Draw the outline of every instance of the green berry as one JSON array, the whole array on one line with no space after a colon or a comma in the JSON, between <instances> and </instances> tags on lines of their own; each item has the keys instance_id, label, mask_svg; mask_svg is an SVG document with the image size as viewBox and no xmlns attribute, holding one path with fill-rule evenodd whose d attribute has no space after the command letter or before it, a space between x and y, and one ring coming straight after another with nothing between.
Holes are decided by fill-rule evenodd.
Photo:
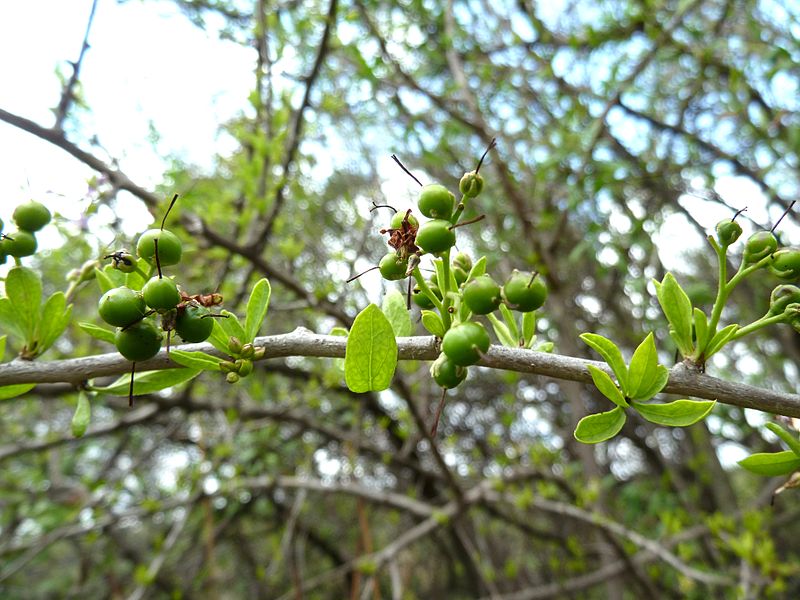
<instances>
[{"instance_id":1,"label":"green berry","mask_svg":"<svg viewBox=\"0 0 800 600\"><path fill-rule=\"evenodd\" d=\"M800 303L800 289L796 286L783 284L774 288L770 297L770 303L769 314L773 316L783 314L790 304Z\"/></svg>"},{"instance_id":2,"label":"green berry","mask_svg":"<svg viewBox=\"0 0 800 600\"><path fill-rule=\"evenodd\" d=\"M769 270L777 277L786 281L793 281L800 278L800 248L782 248L772 254L771 259L768 265Z\"/></svg>"},{"instance_id":3,"label":"green berry","mask_svg":"<svg viewBox=\"0 0 800 600\"><path fill-rule=\"evenodd\" d=\"M210 313L205 307L190 305L183 310L180 310L175 323L175 331L180 336L183 341L192 343L205 341L210 336L213 329L213 317L208 316Z\"/></svg>"},{"instance_id":4,"label":"green berry","mask_svg":"<svg viewBox=\"0 0 800 600\"><path fill-rule=\"evenodd\" d=\"M443 186L439 184L430 184L422 187L418 200L418 206L421 213L425 216L434 219L449 219L452 215L455 203L455 196Z\"/></svg>"},{"instance_id":5,"label":"green berry","mask_svg":"<svg viewBox=\"0 0 800 600\"><path fill-rule=\"evenodd\" d=\"M393 216L390 222L390 229L401 229L406 216L406 212L396 212ZM409 226L413 229L418 229L419 225L419 221L417 219L414 215L409 213L407 221Z\"/></svg>"},{"instance_id":6,"label":"green berry","mask_svg":"<svg viewBox=\"0 0 800 600\"><path fill-rule=\"evenodd\" d=\"M162 266L168 266L178 264L180 261L182 253L182 245L178 237L171 232L165 229L150 229L143 233L139 238L137 242L137 254L151 264L155 264L155 245L154 241L158 239L159 261Z\"/></svg>"},{"instance_id":7,"label":"green berry","mask_svg":"<svg viewBox=\"0 0 800 600\"><path fill-rule=\"evenodd\" d=\"M433 254L443 252L455 245L455 232L451 229L452 225L449 221L442 219L435 219L422 224L416 235L416 244L425 252Z\"/></svg>"},{"instance_id":8,"label":"green berry","mask_svg":"<svg viewBox=\"0 0 800 600\"><path fill-rule=\"evenodd\" d=\"M26 230L19 230L8 235L2 242L2 253L18 258L32 255L36 252L37 246L37 241L34 234Z\"/></svg>"},{"instance_id":9,"label":"green berry","mask_svg":"<svg viewBox=\"0 0 800 600\"><path fill-rule=\"evenodd\" d=\"M17 206L13 213L13 219L19 228L31 232L35 232L41 229L51 221L51 213L44 205L38 202L32 200Z\"/></svg>"},{"instance_id":10,"label":"green berry","mask_svg":"<svg viewBox=\"0 0 800 600\"><path fill-rule=\"evenodd\" d=\"M481 315L488 314L499 308L502 300L500 287L488 274L484 274L470 281L463 289L463 299L467 306L473 313Z\"/></svg>"},{"instance_id":11,"label":"green berry","mask_svg":"<svg viewBox=\"0 0 800 600\"><path fill-rule=\"evenodd\" d=\"M715 229L717 236L717 238L721 246L729 246L739 239L742 233L742 227L737 222L726 219L718 223Z\"/></svg>"},{"instance_id":12,"label":"green berry","mask_svg":"<svg viewBox=\"0 0 800 600\"><path fill-rule=\"evenodd\" d=\"M479 361L482 355L488 351L490 344L490 338L484 327L480 324L475 322L466 322L454 326L446 332L442 341L442 350L455 365L464 366L472 365Z\"/></svg>"},{"instance_id":13,"label":"green berry","mask_svg":"<svg viewBox=\"0 0 800 600\"><path fill-rule=\"evenodd\" d=\"M450 360L443 352L431 365L430 370L431 375L436 383L441 387L448 389L456 388L466 378L468 370L467 367L457 365Z\"/></svg>"},{"instance_id":14,"label":"green berry","mask_svg":"<svg viewBox=\"0 0 800 600\"><path fill-rule=\"evenodd\" d=\"M743 255L743 259L746 264L755 263L776 251L778 246L778 241L774 234L770 231L761 231L753 234L749 237L746 243Z\"/></svg>"},{"instance_id":15,"label":"green berry","mask_svg":"<svg viewBox=\"0 0 800 600\"><path fill-rule=\"evenodd\" d=\"M98 312L101 318L108 324L119 327L125 327L144 318L147 308L141 293L124 286L108 290L101 298L98 305Z\"/></svg>"},{"instance_id":16,"label":"green berry","mask_svg":"<svg viewBox=\"0 0 800 600\"><path fill-rule=\"evenodd\" d=\"M390 252L383 257L379 264L379 269L381 274L384 279L391 281L403 279L407 276L408 262L400 259L396 253Z\"/></svg>"},{"instance_id":17,"label":"green berry","mask_svg":"<svg viewBox=\"0 0 800 600\"><path fill-rule=\"evenodd\" d=\"M536 310L542 306L547 298L548 292L546 285L543 280L538 274L534 277L531 273L521 272L514 270L503 286L502 293L504 299L510 308L522 312L530 312Z\"/></svg>"},{"instance_id":18,"label":"green berry","mask_svg":"<svg viewBox=\"0 0 800 600\"><path fill-rule=\"evenodd\" d=\"M465 196L471 198L477 197L481 192L484 186L484 180L482 175L473 171L464 174L459 183L459 191Z\"/></svg>"},{"instance_id":19,"label":"green berry","mask_svg":"<svg viewBox=\"0 0 800 600\"><path fill-rule=\"evenodd\" d=\"M115 344L119 352L127 359L134 362L146 360L156 355L161 347L162 333L150 320L142 320L118 331L115 337Z\"/></svg>"},{"instance_id":20,"label":"green berry","mask_svg":"<svg viewBox=\"0 0 800 600\"><path fill-rule=\"evenodd\" d=\"M147 305L151 308L157 310L167 310L175 308L181 300L181 297L176 284L172 279L166 278L153 277L142 287L142 294Z\"/></svg>"}]
</instances>

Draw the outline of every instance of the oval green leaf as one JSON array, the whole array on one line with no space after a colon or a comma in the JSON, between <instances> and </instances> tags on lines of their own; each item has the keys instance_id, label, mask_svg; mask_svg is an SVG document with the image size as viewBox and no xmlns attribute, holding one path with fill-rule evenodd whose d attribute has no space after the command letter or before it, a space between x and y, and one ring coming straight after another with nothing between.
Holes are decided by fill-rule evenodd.
<instances>
[{"instance_id":1,"label":"oval green leaf","mask_svg":"<svg viewBox=\"0 0 800 600\"><path fill-rule=\"evenodd\" d=\"M172 349L169 354L171 360L185 367L192 369L220 371L219 365L223 360L200 351L185 351L177 349Z\"/></svg>"},{"instance_id":2,"label":"oval green leaf","mask_svg":"<svg viewBox=\"0 0 800 600\"><path fill-rule=\"evenodd\" d=\"M240 340L244 343L251 343L257 335L261 327L266 316L271 294L271 288L267 279L261 279L255 285L252 290L247 304L244 331L246 336Z\"/></svg>"},{"instance_id":3,"label":"oval green leaf","mask_svg":"<svg viewBox=\"0 0 800 600\"><path fill-rule=\"evenodd\" d=\"M85 322L81 322L77 324L83 331L95 338L112 344L115 344L115 332L93 324Z\"/></svg>"},{"instance_id":4,"label":"oval green leaf","mask_svg":"<svg viewBox=\"0 0 800 600\"><path fill-rule=\"evenodd\" d=\"M701 401L685 399L681 399L669 403L655 404L649 404L638 402L632 402L632 406L648 421L661 425L676 427L682 427L691 425L705 418L715 406L716 401L706 400Z\"/></svg>"},{"instance_id":5,"label":"oval green leaf","mask_svg":"<svg viewBox=\"0 0 800 600\"><path fill-rule=\"evenodd\" d=\"M369 304L355 319L347 339L345 359L345 378L348 388L352 391L358 393L383 390L389 387L397 364L397 346L392 326L378 307L374 304Z\"/></svg>"},{"instance_id":6,"label":"oval green leaf","mask_svg":"<svg viewBox=\"0 0 800 600\"><path fill-rule=\"evenodd\" d=\"M42 294L42 283L37 273L31 269L25 267L17 266L8 271L5 282L5 292L14 312L16 321L24 335L26 343L34 340L34 335L39 319L39 313Z\"/></svg>"},{"instance_id":7,"label":"oval green leaf","mask_svg":"<svg viewBox=\"0 0 800 600\"><path fill-rule=\"evenodd\" d=\"M587 365L590 374L595 385L602 394L618 406L627 408L628 404L624 396L608 374L604 371L592 365Z\"/></svg>"},{"instance_id":8,"label":"oval green leaf","mask_svg":"<svg viewBox=\"0 0 800 600\"><path fill-rule=\"evenodd\" d=\"M406 306L407 302L406 296L396 290L390 290L384 297L382 305L382 311L390 323L396 337L412 336L413 332L413 324L411 320L410 314Z\"/></svg>"},{"instance_id":9,"label":"oval green leaf","mask_svg":"<svg viewBox=\"0 0 800 600\"><path fill-rule=\"evenodd\" d=\"M421 317L422 323L426 330L433 335L439 338L442 338L446 332L445 328L440 316L435 312L428 310L423 310L421 313Z\"/></svg>"},{"instance_id":10,"label":"oval green leaf","mask_svg":"<svg viewBox=\"0 0 800 600\"><path fill-rule=\"evenodd\" d=\"M0 386L0 400L10 399L21 395L34 388L35 384L13 384L4 386Z\"/></svg>"},{"instance_id":11,"label":"oval green leaf","mask_svg":"<svg viewBox=\"0 0 800 600\"><path fill-rule=\"evenodd\" d=\"M89 401L86 393L81 390L78 394L77 405L71 423L71 430L74 437L79 438L85 434L91 419L91 410Z\"/></svg>"},{"instance_id":12,"label":"oval green leaf","mask_svg":"<svg viewBox=\"0 0 800 600\"><path fill-rule=\"evenodd\" d=\"M580 442L588 444L592 444L602 442L614 437L620 431L624 425L626 420L626 416L623 409L618 406L610 411L586 416L579 421L574 433L574 437Z\"/></svg>"},{"instance_id":13,"label":"oval green leaf","mask_svg":"<svg viewBox=\"0 0 800 600\"><path fill-rule=\"evenodd\" d=\"M600 335L592 333L584 333L579 336L584 342L601 355L601 356L611 368L615 375L622 389L627 389L627 375L628 371L619 348L610 340Z\"/></svg>"},{"instance_id":14,"label":"oval green leaf","mask_svg":"<svg viewBox=\"0 0 800 600\"><path fill-rule=\"evenodd\" d=\"M658 357L653 334L651 331L633 353L628 370L628 375L627 386L623 388L627 395L632 398L639 398L644 390L651 388L654 380L658 374Z\"/></svg>"},{"instance_id":15,"label":"oval green leaf","mask_svg":"<svg viewBox=\"0 0 800 600\"><path fill-rule=\"evenodd\" d=\"M197 376L201 371L197 369L178 368L158 371L148 371L134 374L134 395L151 393L186 382ZM90 387L92 391L118 396L129 396L130 375L126 374L110 385L103 387Z\"/></svg>"},{"instance_id":16,"label":"oval green leaf","mask_svg":"<svg viewBox=\"0 0 800 600\"><path fill-rule=\"evenodd\" d=\"M791 433L782 428L780 425L774 422L768 422L766 425L767 428L785 442L792 451L800 458L800 441Z\"/></svg>"},{"instance_id":17,"label":"oval green leaf","mask_svg":"<svg viewBox=\"0 0 800 600\"><path fill-rule=\"evenodd\" d=\"M738 462L739 465L747 470L760 475L769 476L777 476L790 474L800 469L800 457L790 450L774 453L756 453Z\"/></svg>"},{"instance_id":18,"label":"oval green leaf","mask_svg":"<svg viewBox=\"0 0 800 600\"><path fill-rule=\"evenodd\" d=\"M662 282L655 281L658 301L671 327L670 333L683 356L691 356L694 349L691 332L693 309L690 299L672 274L668 272L664 277Z\"/></svg>"}]
</instances>

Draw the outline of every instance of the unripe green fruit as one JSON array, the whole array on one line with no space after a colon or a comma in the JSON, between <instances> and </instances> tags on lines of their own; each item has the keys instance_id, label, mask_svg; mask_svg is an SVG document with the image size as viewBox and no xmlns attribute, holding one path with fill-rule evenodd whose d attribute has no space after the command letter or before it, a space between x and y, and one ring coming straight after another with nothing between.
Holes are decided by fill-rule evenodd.
<instances>
[{"instance_id":1,"label":"unripe green fruit","mask_svg":"<svg viewBox=\"0 0 800 600\"><path fill-rule=\"evenodd\" d=\"M114 267L120 271L126 273L131 273L137 270L137 260L135 256L125 251L115 255L114 263Z\"/></svg>"},{"instance_id":2,"label":"unripe green fruit","mask_svg":"<svg viewBox=\"0 0 800 600\"><path fill-rule=\"evenodd\" d=\"M406 216L406 212L396 212L393 216L390 222L390 229L402 229L403 223ZM408 216L408 222L409 226L413 229L418 229L419 225L418 219L414 215L409 213Z\"/></svg>"},{"instance_id":3,"label":"unripe green fruit","mask_svg":"<svg viewBox=\"0 0 800 600\"><path fill-rule=\"evenodd\" d=\"M423 251L433 254L446 251L455 244L455 233L451 228L451 222L441 219L435 219L422 224L416 235L416 243Z\"/></svg>"},{"instance_id":4,"label":"unripe green fruit","mask_svg":"<svg viewBox=\"0 0 800 600\"><path fill-rule=\"evenodd\" d=\"M412 291L412 301L418 306L423 309L431 309L435 306L432 300L422 292L419 286L415 286ZM441 293L437 285L429 285L429 287L434 294L441 298Z\"/></svg>"},{"instance_id":5,"label":"unripe green fruit","mask_svg":"<svg viewBox=\"0 0 800 600\"><path fill-rule=\"evenodd\" d=\"M509 307L520 312L528 312L535 311L543 305L548 295L548 291L542 277L538 275L532 279L532 274L521 272L514 270L503 286L502 291L502 295Z\"/></svg>"},{"instance_id":6,"label":"unripe green fruit","mask_svg":"<svg viewBox=\"0 0 800 600\"><path fill-rule=\"evenodd\" d=\"M450 360L443 352L431 365L430 370L431 375L436 383L441 387L448 389L456 388L467 376L468 368L457 365Z\"/></svg>"},{"instance_id":7,"label":"unripe green fruit","mask_svg":"<svg viewBox=\"0 0 800 600\"><path fill-rule=\"evenodd\" d=\"M8 235L2 242L2 253L18 258L32 255L36 252L37 246L37 241L34 234L26 230L19 230Z\"/></svg>"},{"instance_id":8,"label":"unripe green fruit","mask_svg":"<svg viewBox=\"0 0 800 600\"><path fill-rule=\"evenodd\" d=\"M777 277L783 280L790 281L797 280L800 276L800 249L796 248L782 248L772 254L772 258L768 265L769 270Z\"/></svg>"},{"instance_id":9,"label":"unripe green fruit","mask_svg":"<svg viewBox=\"0 0 800 600\"><path fill-rule=\"evenodd\" d=\"M141 293L123 286L109 290L101 298L98 305L98 313L105 322L116 327L125 327L144 318L147 308Z\"/></svg>"},{"instance_id":10,"label":"unripe green fruit","mask_svg":"<svg viewBox=\"0 0 800 600\"><path fill-rule=\"evenodd\" d=\"M175 308L182 299L175 283L172 279L166 278L153 277L142 287L142 294L147 305L151 308L157 310L167 310Z\"/></svg>"},{"instance_id":11,"label":"unripe green fruit","mask_svg":"<svg viewBox=\"0 0 800 600\"><path fill-rule=\"evenodd\" d=\"M443 186L439 184L429 184L421 188L418 203L419 210L425 216L434 219L449 219L453 212L455 201L455 196Z\"/></svg>"},{"instance_id":12,"label":"unripe green fruit","mask_svg":"<svg viewBox=\"0 0 800 600\"><path fill-rule=\"evenodd\" d=\"M746 243L743 255L743 259L746 264L755 263L776 251L778 246L778 241L774 234L770 231L761 231L753 234L749 237Z\"/></svg>"},{"instance_id":13,"label":"unripe green fruit","mask_svg":"<svg viewBox=\"0 0 800 600\"><path fill-rule=\"evenodd\" d=\"M796 286L783 284L774 288L770 297L770 303L769 314L773 316L783 314L789 305L795 303L800 303L800 289Z\"/></svg>"},{"instance_id":14,"label":"unripe green fruit","mask_svg":"<svg viewBox=\"0 0 800 600\"><path fill-rule=\"evenodd\" d=\"M213 317L205 316L210 314L206 308L200 306L188 305L184 310L180 310L175 323L175 331L184 341L193 343L205 341L210 335L213 329Z\"/></svg>"},{"instance_id":15,"label":"unripe green fruit","mask_svg":"<svg viewBox=\"0 0 800 600\"><path fill-rule=\"evenodd\" d=\"M137 254L151 264L156 264L155 257L155 245L154 240L158 240L159 261L162 266L169 266L179 263L182 253L182 245L178 237L171 232L165 229L150 229L143 233L139 238L137 242Z\"/></svg>"},{"instance_id":16,"label":"unripe green fruit","mask_svg":"<svg viewBox=\"0 0 800 600\"><path fill-rule=\"evenodd\" d=\"M463 252L459 252L454 256L452 260L452 264L454 268L459 268L468 273L472 270L473 264L471 257L467 254Z\"/></svg>"},{"instance_id":17,"label":"unripe green fruit","mask_svg":"<svg viewBox=\"0 0 800 600\"><path fill-rule=\"evenodd\" d=\"M157 354L161 346L162 334L158 328L149 320L142 320L126 328L120 330L116 333L115 340L115 344L119 352L126 358L131 361L142 361L151 358Z\"/></svg>"},{"instance_id":18,"label":"unripe green fruit","mask_svg":"<svg viewBox=\"0 0 800 600\"><path fill-rule=\"evenodd\" d=\"M715 229L719 243L723 246L728 246L738 240L742 233L742 227L737 222L726 219L718 223Z\"/></svg>"},{"instance_id":19,"label":"unripe green fruit","mask_svg":"<svg viewBox=\"0 0 800 600\"><path fill-rule=\"evenodd\" d=\"M35 232L41 229L51 221L51 213L44 205L38 202L32 200L17 206L13 213L13 219L19 228L31 232Z\"/></svg>"},{"instance_id":20,"label":"unripe green fruit","mask_svg":"<svg viewBox=\"0 0 800 600\"><path fill-rule=\"evenodd\" d=\"M473 313L481 315L488 314L499 308L502 300L500 287L487 273L470 281L463 289L463 299L467 306Z\"/></svg>"},{"instance_id":21,"label":"unripe green fruit","mask_svg":"<svg viewBox=\"0 0 800 600\"><path fill-rule=\"evenodd\" d=\"M490 338L484 327L477 322L466 322L454 326L446 332L442 341L442 350L455 365L467 366L477 363L483 353L488 351L490 344Z\"/></svg>"},{"instance_id":22,"label":"unripe green fruit","mask_svg":"<svg viewBox=\"0 0 800 600\"><path fill-rule=\"evenodd\" d=\"M408 262L400 259L395 252L390 252L383 257L379 263L379 270L383 278L390 281L400 280L407 276Z\"/></svg>"},{"instance_id":23,"label":"unripe green fruit","mask_svg":"<svg viewBox=\"0 0 800 600\"><path fill-rule=\"evenodd\" d=\"M459 183L459 191L465 196L472 198L477 197L481 192L484 186L484 180L482 175L473 171L464 174Z\"/></svg>"}]
</instances>

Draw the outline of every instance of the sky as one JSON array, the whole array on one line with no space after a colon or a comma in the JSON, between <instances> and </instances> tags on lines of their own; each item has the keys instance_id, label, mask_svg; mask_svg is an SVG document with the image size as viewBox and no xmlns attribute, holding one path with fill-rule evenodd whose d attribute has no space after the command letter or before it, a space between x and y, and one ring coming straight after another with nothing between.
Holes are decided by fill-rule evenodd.
<instances>
[{"instance_id":1,"label":"sky","mask_svg":"<svg viewBox=\"0 0 800 600\"><path fill-rule=\"evenodd\" d=\"M210 167L212 157L233 143L218 133L219 124L241 112L252 84L253 52L231 42L220 41L213 31L207 33L194 26L169 3L131 2L120 4L112 0L99 0L89 41L91 46L84 59L81 75L84 97L92 112L81 111L78 118L84 138L70 138L86 149L90 136L97 135L102 148L92 149L100 158L119 158L122 170L138 183L151 188L159 182L168 156L177 156L200 166ZM63 2L31 0L7 4L0 16L0 48L3 56L17 59L0 61L1 107L49 127L55 122L51 109L59 103L61 88L56 69L68 76L72 72L67 62L77 60L91 7L91 0ZM33 197L70 218L77 219L85 208L86 180L94 173L58 147L0 122L0 218L7 219L16 204ZM141 208L126 215L132 234L149 224L150 216ZM151 139L151 131L158 131L159 141L154 149ZM36 35L31 35L30 23L36 23Z\"/></svg>"}]
</instances>

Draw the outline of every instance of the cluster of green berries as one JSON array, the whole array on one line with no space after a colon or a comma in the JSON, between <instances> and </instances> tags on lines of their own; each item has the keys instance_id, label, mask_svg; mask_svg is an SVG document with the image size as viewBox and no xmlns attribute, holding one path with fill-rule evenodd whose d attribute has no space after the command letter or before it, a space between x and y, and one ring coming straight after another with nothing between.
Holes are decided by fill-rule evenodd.
<instances>
[{"instance_id":1,"label":"cluster of green berries","mask_svg":"<svg viewBox=\"0 0 800 600\"><path fill-rule=\"evenodd\" d=\"M123 285L109 290L100 298L98 312L103 321L118 328L115 337L115 344L121 355L134 362L146 360L156 355L160 349L164 334L173 331L185 342L201 342L209 337L213 328L212 314L207 305L217 304L222 301L218 294L206 296L190 296L180 291L174 280L163 275L162 267L179 264L182 253L182 246L178 236L165 229L150 229L142 234L137 241L136 250L138 257L125 251L120 251L106 257L113 259L114 267L124 273L140 272L147 280L139 291ZM143 262L151 272L149 278L140 267ZM160 326L156 321L156 317L160 317Z\"/></svg>"},{"instance_id":2,"label":"cluster of green berries","mask_svg":"<svg viewBox=\"0 0 800 600\"><path fill-rule=\"evenodd\" d=\"M12 218L18 230L8 233L4 233L4 223L0 219L0 264L4 264L9 256L19 258L32 255L36 252L37 244L35 233L47 225L51 219L51 212L41 203L32 200L17 206L12 214Z\"/></svg>"},{"instance_id":3,"label":"cluster of green berries","mask_svg":"<svg viewBox=\"0 0 800 600\"><path fill-rule=\"evenodd\" d=\"M758 231L750 236L745 243L742 258L742 268L765 268L778 279L787 282L797 282L800 278L800 248L781 246L773 231ZM800 288L790 284L782 284L773 289L770 300L769 316L782 318L800 332ZM715 229L717 243L725 250L742 236L742 227L732 219L727 219L718 223Z\"/></svg>"},{"instance_id":4,"label":"cluster of green berries","mask_svg":"<svg viewBox=\"0 0 800 600\"><path fill-rule=\"evenodd\" d=\"M422 186L418 198L417 207L420 213L429 219L421 224L411 211L394 214L388 228L380 232L391 234L388 243L395 250L386 254L380 261L378 267L383 278L390 281L400 280L413 275L417 281L411 296L415 304L425 310L440 308L451 314L459 314L460 319L448 327L442 338L442 353L431 365L431 374L438 385L447 389L456 387L466 378L468 367L478 362L490 345L490 337L484 325L470 318L474 315L490 315L504 304L508 308L522 313L536 311L544 304L548 293L546 284L540 274L514 271L501 286L488 274L469 277L474 264L467 254L460 252L454 256L448 266L458 289L448 289L450 282L439 282L435 274L420 286L419 256L426 254L441 256L444 261L450 261L449 253L456 243L456 228L479 220L460 221L466 199L476 198L484 188L484 178L476 171L465 173L458 186L463 199L457 203L455 195L444 186L437 183ZM467 311L457 310L462 305L466 305Z\"/></svg>"}]
</instances>

